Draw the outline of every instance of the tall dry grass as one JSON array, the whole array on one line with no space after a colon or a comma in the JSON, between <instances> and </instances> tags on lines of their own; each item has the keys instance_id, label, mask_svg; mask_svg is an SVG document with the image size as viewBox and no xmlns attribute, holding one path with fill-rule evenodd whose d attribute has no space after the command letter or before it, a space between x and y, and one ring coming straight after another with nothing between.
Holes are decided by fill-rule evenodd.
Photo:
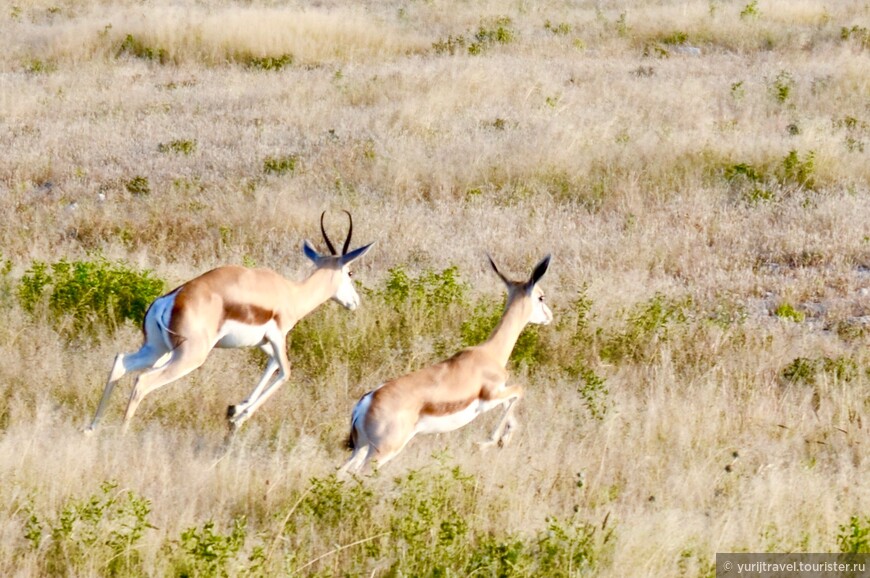
<instances>
[{"instance_id":1,"label":"tall dry grass","mask_svg":"<svg viewBox=\"0 0 870 578\"><path fill-rule=\"evenodd\" d=\"M0 573L32 577L53 570L79 576L118 573L99 546L77 552L53 530L73 505L99 495L106 480L150 503L149 526L125 559L141 575L208 574L185 549L184 532L213 520L217 534L228 537L234 520L246 519L245 542L223 567L230 574L386 575L408 566L404 534L390 525L412 473L428 482L417 494L435 497L442 481L471 529L456 562L489 539L535 544L553 521L592 530L589 568L563 568L563 575L710 576L715 551L840 551L852 516L868 526L868 319L870 304L870 112L870 13L864 2L459 2L345 4L184 2L150 4L81 0L0 6L0 214L0 256L11 268L0 276L0 504ZM263 360L242 351L215 351L202 369L144 400L127 437L117 431L130 381L119 387L100 436L88 439L78 433L94 412L113 354L138 347L139 331L130 323L111 336L89 337L59 332L46 316L27 314L17 299L18 283L35 261L118 259L152 270L171 287L213 266L230 262L272 267L295 279L304 275L301 239L316 239L320 211L353 210L356 240L378 242L355 277L367 288L361 309L350 314L329 303L296 332L294 377L247 425L229 453L223 454L224 411L253 388ZM362 485L376 497L362 515L348 502L317 517L309 500L342 460L349 410L359 395L385 379L438 358L441 346L459 347L462 321L479 316L474 304L501 299L501 285L485 266L485 250L518 277L547 251L555 258L543 284L558 322L537 332L532 364L512 367L528 393L519 410L522 428L509 448L482 454L474 447L497 419L490 415L454 434L415 439L402 457ZM432 317L414 304L391 309L382 295L394 267L414 277L453 265L471 289ZM117 522L108 514L95 526L105 541ZM454 466L474 480L470 489L449 477ZM606 391L593 389L578 366L603 380ZM269 160L293 162L286 172L268 170ZM34 542L32 515L43 535Z\"/></svg>"}]
</instances>

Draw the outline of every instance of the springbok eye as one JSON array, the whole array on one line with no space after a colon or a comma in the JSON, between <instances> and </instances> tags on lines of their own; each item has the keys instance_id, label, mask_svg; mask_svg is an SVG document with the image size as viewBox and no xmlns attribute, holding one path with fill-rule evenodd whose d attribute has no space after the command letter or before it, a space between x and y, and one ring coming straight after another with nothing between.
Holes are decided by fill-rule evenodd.
<instances>
[{"instance_id":1,"label":"springbok eye","mask_svg":"<svg viewBox=\"0 0 870 578\"><path fill-rule=\"evenodd\" d=\"M539 297L539 301L544 302L544 300L545 300L543 295L542 295L540 296Z\"/></svg>"},{"instance_id":2,"label":"springbok eye","mask_svg":"<svg viewBox=\"0 0 870 578\"><path fill-rule=\"evenodd\" d=\"M354 274L353 271L348 271L348 277L351 277L352 278Z\"/></svg>"}]
</instances>

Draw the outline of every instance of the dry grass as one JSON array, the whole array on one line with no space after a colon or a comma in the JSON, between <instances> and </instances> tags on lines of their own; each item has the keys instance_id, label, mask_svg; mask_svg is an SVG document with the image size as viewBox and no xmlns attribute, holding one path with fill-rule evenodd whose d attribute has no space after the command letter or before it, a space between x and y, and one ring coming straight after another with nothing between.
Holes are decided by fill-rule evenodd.
<instances>
[{"instance_id":1,"label":"dry grass","mask_svg":"<svg viewBox=\"0 0 870 578\"><path fill-rule=\"evenodd\" d=\"M242 515L247 519L246 542L226 571L238 576L259 544L267 562L253 574L288 574L335 547L383 532L400 478L415 470L433 478L455 465L474 479L474 504L463 512L476 535L513 536L531 543L552 517L595 525L596 575L710 576L715 551L837 551L842 526L868 512L870 366L867 321L870 310L870 43L867 2L772 1L742 2L535 3L389 2L360 5L199 2L150 3L81 0L0 6L0 36L11 39L0 55L0 256L12 265L0 278L0 497L0 574L40 576L52 551L48 527L72 501L100 494L100 483L109 479L151 502L150 527L136 546L143 575L180 573L181 534L212 519L222 534ZM515 368L529 391L519 414L523 427L510 448L481 454L472 445L494 424L491 416L453 434L415 440L402 457L366 484L379 498L354 536L345 528L314 524L285 533L283 518L341 463L349 409L360 394L390 376L435 358L432 321L414 321L418 335L400 347L379 321L396 315L374 294L353 314L327 304L306 328L308 336L340 328L353 344L367 339L378 346L355 357L300 364L294 378L246 426L231 453L221 456L225 406L243 398L255 382L261 359L243 352L215 352L203 369L145 400L127 437L116 431L129 381L117 391L102 435L87 440L77 433L93 413L113 354L139 345L135 326L100 339L65 339L45 318L28 316L15 297L16 283L35 260L86 259L98 254L153 270L171 286L220 263L256 263L298 278L305 270L300 241L315 238L321 210L352 209L359 242L378 240L356 277L367 287L380 291L394 266L414 274L455 265L472 287L467 301L444 312L450 345L476 299L500 298L501 287L483 263L485 250L518 276L550 250L555 260L543 284L560 324L539 331L544 355L537 366ZM361 545L331 555L301 572L385 574L400 554L388 538L377 538L383 550L358 566ZM683 318L632 334L633 321L657 296L686 305ZM605 413L596 420L585 402L582 380L568 370L579 359L606 381ZM828 368L792 381L783 377L797 358L845 363L853 373ZM591 306L584 339L572 339L573 303L583 285ZM86 557L67 561L70 576L106 575L111 561ZM490 41L470 55L475 37L500 26L509 32L509 42ZM42 520L45 536L37 549L26 538L28 511ZM268 159L291 159L295 165L283 175L266 169ZM783 304L803 314L799 321L773 314ZM135 177L147 178L147 193L129 186Z\"/></svg>"}]
</instances>

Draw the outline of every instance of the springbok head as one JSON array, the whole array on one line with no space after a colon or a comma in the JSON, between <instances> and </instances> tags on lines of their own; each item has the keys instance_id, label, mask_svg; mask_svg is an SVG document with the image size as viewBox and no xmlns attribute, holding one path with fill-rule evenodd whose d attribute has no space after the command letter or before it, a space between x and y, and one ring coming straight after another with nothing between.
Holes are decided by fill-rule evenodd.
<instances>
[{"instance_id":1,"label":"springbok head","mask_svg":"<svg viewBox=\"0 0 870 578\"><path fill-rule=\"evenodd\" d=\"M335 278L333 285L336 289L331 298L350 310L356 309L359 305L360 299L352 280L352 273L350 266L353 262L363 256L371 247L375 243L371 243L348 252L352 236L353 224L351 213L345 210L349 220L349 229L340 255L335 249L325 230L324 223L325 210L321 215L320 223L322 235L330 254L328 255L318 253L309 241L305 240L303 244L303 253L314 263L317 268L332 271Z\"/></svg>"},{"instance_id":2,"label":"springbok head","mask_svg":"<svg viewBox=\"0 0 870 578\"><path fill-rule=\"evenodd\" d=\"M548 254L536 265L528 280L520 281L511 280L501 273L490 255L487 255L491 266L494 271L505 284L508 290L507 308L511 306L518 298L523 300L522 306L528 311L527 323L546 325L552 321L553 315L550 309L544 302L544 293L537 285L546 272L552 256Z\"/></svg>"}]
</instances>

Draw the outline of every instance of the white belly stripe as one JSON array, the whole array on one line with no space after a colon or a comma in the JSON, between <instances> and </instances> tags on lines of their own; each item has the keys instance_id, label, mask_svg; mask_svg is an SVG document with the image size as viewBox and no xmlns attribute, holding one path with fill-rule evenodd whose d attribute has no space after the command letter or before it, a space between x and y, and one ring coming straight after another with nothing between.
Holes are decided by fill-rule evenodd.
<instances>
[{"instance_id":1,"label":"white belly stripe","mask_svg":"<svg viewBox=\"0 0 870 578\"><path fill-rule=\"evenodd\" d=\"M228 320L224 322L214 347L223 348L254 347L264 343L266 334L270 329L277 330L277 325L273 320L263 325L253 325L243 324L232 320Z\"/></svg>"},{"instance_id":2,"label":"white belly stripe","mask_svg":"<svg viewBox=\"0 0 870 578\"><path fill-rule=\"evenodd\" d=\"M439 416L425 415L421 416L416 425L415 429L415 433L442 433L452 431L460 428L468 424L481 414L486 412L505 403L508 400L488 401L483 401L476 399L471 402L467 407L455 413Z\"/></svg>"}]
</instances>

